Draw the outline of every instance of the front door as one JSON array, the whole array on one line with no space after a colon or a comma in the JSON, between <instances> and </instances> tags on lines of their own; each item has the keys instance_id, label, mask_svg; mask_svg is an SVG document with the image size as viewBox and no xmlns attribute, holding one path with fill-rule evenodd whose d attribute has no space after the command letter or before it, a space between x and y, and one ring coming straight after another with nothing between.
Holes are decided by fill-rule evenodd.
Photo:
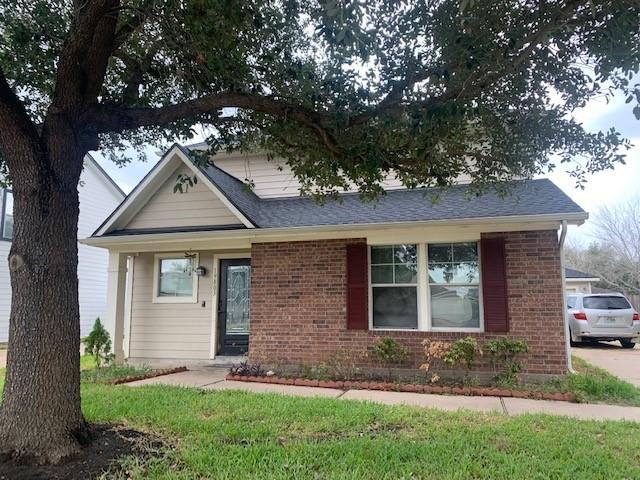
<instances>
[{"instance_id":1,"label":"front door","mask_svg":"<svg viewBox=\"0 0 640 480\"><path fill-rule=\"evenodd\" d=\"M218 355L241 355L246 353L248 349L250 317L250 259L222 259L220 263L220 270L218 300Z\"/></svg>"}]
</instances>

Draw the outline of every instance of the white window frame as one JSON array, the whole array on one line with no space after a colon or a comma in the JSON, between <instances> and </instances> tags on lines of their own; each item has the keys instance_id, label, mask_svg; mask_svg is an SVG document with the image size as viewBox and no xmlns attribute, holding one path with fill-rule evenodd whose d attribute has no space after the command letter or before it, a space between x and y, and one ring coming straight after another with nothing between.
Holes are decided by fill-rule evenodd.
<instances>
[{"instance_id":1,"label":"white window frame","mask_svg":"<svg viewBox=\"0 0 640 480\"><path fill-rule=\"evenodd\" d=\"M369 330L376 331L386 331L409 332L415 331L484 333L484 325L483 298L481 273L482 269L481 251L479 238L471 239L439 240L418 242L414 241L399 241L380 243L368 243L368 306ZM480 277L478 285L479 307L479 327L475 328L433 327L431 318L430 289L428 278L428 244L475 243L478 247L478 264ZM418 324L417 328L402 328L374 327L373 318L373 286L371 276L371 246L381 246L404 245L417 245L418 278L417 287L417 300ZM412 284L392 284L396 286L415 286ZM376 284L376 286L386 286L383 284Z\"/></svg>"},{"instance_id":2,"label":"white window frame","mask_svg":"<svg viewBox=\"0 0 640 480\"><path fill-rule=\"evenodd\" d=\"M423 315L421 311L420 292L420 251L419 253L420 244L413 242L400 242L391 244L371 245L367 245L368 261L368 299L369 321L369 329L381 331L419 331L421 326L421 319ZM417 328L401 328L379 327L374 327L373 320L373 285L371 277L372 266L371 259L371 247L384 246L388 247L394 245L416 245L417 253L418 270L417 274L418 276L416 284L410 283L405 283L379 284L375 284L376 287L416 287L417 293Z\"/></svg>"},{"instance_id":3,"label":"white window frame","mask_svg":"<svg viewBox=\"0 0 640 480\"><path fill-rule=\"evenodd\" d=\"M428 242L424 244L425 248L425 266L426 272L424 278L427 288L427 299L428 307L427 309L429 330L436 332L460 332L477 333L484 332L483 296L482 287L482 268L480 243L478 239L475 241L457 241L435 242ZM430 303L431 295L430 289L431 285L428 279L428 245L442 245L459 244L462 243L476 243L478 255L478 271L479 275L478 284L479 316L479 327L464 327L460 328L452 327L435 327L432 323L431 307ZM463 284L456 283L452 284L442 284L440 285L453 287L462 286L475 286L475 284Z\"/></svg>"},{"instance_id":4,"label":"white window frame","mask_svg":"<svg viewBox=\"0 0 640 480\"><path fill-rule=\"evenodd\" d=\"M13 191L10 189L4 189L2 193L2 204L0 232L1 232L0 240L11 242L13 235L13 231L11 236L7 236L5 233L5 228L7 209L7 204L8 196L11 195L12 205L12 218L13 216ZM14 229L15 227L15 217L14 219Z\"/></svg>"},{"instance_id":5,"label":"white window frame","mask_svg":"<svg viewBox=\"0 0 640 480\"><path fill-rule=\"evenodd\" d=\"M154 254L153 292L152 303L183 304L189 303L192 304L198 302L198 275L194 272L199 265L199 253L193 253L193 270L192 279L193 283L192 294L190 297L180 297L160 296L159 293L160 269L160 261L168 259L185 259L185 252L174 252L170 253Z\"/></svg>"}]
</instances>

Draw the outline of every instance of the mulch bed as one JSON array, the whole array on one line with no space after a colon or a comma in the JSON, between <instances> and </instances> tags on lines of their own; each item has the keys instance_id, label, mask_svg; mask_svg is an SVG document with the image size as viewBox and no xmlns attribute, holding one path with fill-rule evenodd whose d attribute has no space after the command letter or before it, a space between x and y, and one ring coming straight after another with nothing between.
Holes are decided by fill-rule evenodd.
<instances>
[{"instance_id":1,"label":"mulch bed","mask_svg":"<svg viewBox=\"0 0 640 480\"><path fill-rule=\"evenodd\" d=\"M147 379L170 374L183 372L189 370L184 366L172 368L151 370L143 374L137 375L132 375L124 377L117 378L112 380L109 384L117 385Z\"/></svg>"},{"instance_id":2,"label":"mulch bed","mask_svg":"<svg viewBox=\"0 0 640 480\"><path fill-rule=\"evenodd\" d=\"M343 389L358 389L405 392L456 395L509 397L577 402L574 393L550 392L504 389L492 387L474 387L394 383L371 381L352 381L316 380L301 378L292 378L273 376L242 376L229 374L225 378L230 381L235 381L265 383Z\"/></svg>"},{"instance_id":3,"label":"mulch bed","mask_svg":"<svg viewBox=\"0 0 640 480\"><path fill-rule=\"evenodd\" d=\"M97 477L115 467L114 463L118 458L128 455L136 455L140 457L150 456L154 450L159 450L164 444L158 440L138 431L111 425L92 425L93 441L83 449L80 456L60 465L48 466L23 465L10 462L0 463L0 480L38 480L43 479L59 480L92 479Z\"/></svg>"}]
</instances>

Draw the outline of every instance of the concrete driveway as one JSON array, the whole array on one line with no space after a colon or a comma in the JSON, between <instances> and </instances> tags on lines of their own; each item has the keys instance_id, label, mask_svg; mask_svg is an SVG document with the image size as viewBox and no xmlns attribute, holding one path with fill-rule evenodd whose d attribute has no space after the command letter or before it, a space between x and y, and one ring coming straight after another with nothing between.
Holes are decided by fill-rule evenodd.
<instances>
[{"instance_id":1,"label":"concrete driveway","mask_svg":"<svg viewBox=\"0 0 640 480\"><path fill-rule=\"evenodd\" d=\"M625 349L621 348L618 342L601 342L593 344L587 344L572 348L572 353L577 356L596 366L607 370L614 375L635 385L640 387L640 345L636 345L635 349Z\"/></svg>"}]
</instances>

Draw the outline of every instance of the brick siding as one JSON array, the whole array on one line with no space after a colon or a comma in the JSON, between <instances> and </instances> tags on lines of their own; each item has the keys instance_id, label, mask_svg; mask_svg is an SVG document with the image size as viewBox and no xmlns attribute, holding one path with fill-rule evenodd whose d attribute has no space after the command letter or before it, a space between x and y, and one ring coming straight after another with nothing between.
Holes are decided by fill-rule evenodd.
<instances>
[{"instance_id":1,"label":"brick siding","mask_svg":"<svg viewBox=\"0 0 640 480\"><path fill-rule=\"evenodd\" d=\"M278 243L260 243L252 245L251 325L249 355L252 360L271 365L316 365L329 360L338 353L350 352L361 367L376 367L371 348L378 337L391 336L410 349L411 358L406 368L417 369L422 360L422 339L433 338L450 341L470 335L475 336L481 344L487 340L506 336L527 341L531 351L523 359L526 375L558 375L566 372L560 256L556 232L551 230L487 234L504 236L506 241L507 287L511 331L506 334L423 332L384 332L346 329L346 245L363 239L333 240ZM478 371L489 371L490 367L486 358L478 363Z\"/></svg>"}]
</instances>

